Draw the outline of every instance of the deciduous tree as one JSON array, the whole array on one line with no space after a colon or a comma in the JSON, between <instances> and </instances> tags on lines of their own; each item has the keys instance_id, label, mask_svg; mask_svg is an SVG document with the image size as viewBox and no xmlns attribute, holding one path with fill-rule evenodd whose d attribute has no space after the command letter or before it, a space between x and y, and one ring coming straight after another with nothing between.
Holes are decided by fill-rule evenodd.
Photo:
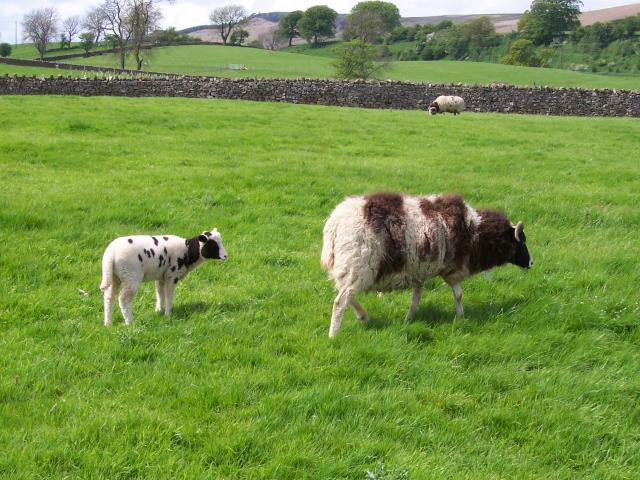
<instances>
[{"instance_id":1,"label":"deciduous tree","mask_svg":"<svg viewBox=\"0 0 640 480\"><path fill-rule=\"evenodd\" d=\"M580 8L583 4L581 0L534 0L529 9L525 13L518 23L518 30L522 32L524 36L532 41L535 45L548 44L555 38L566 31L572 30L580 25L579 18Z\"/></svg>"},{"instance_id":2,"label":"deciduous tree","mask_svg":"<svg viewBox=\"0 0 640 480\"><path fill-rule=\"evenodd\" d=\"M337 12L326 6L313 6L306 10L303 16L298 23L300 33L310 44L312 39L314 45L318 46L318 39L322 37L330 37L334 35L336 26Z\"/></svg>"},{"instance_id":3,"label":"deciduous tree","mask_svg":"<svg viewBox=\"0 0 640 480\"><path fill-rule=\"evenodd\" d=\"M24 39L33 42L39 53L40 59L43 61L49 42L54 39L57 31L57 11L53 8L43 8L41 9L36 9L25 15L22 24L24 35Z\"/></svg>"},{"instance_id":4,"label":"deciduous tree","mask_svg":"<svg viewBox=\"0 0 640 480\"><path fill-rule=\"evenodd\" d=\"M397 7L393 3L376 0L368 0L356 4L352 9L350 14L347 18L345 30L345 38L360 38L366 43L372 43L381 39L384 35L393 31L396 27L400 26L400 14Z\"/></svg>"},{"instance_id":5,"label":"deciduous tree","mask_svg":"<svg viewBox=\"0 0 640 480\"><path fill-rule=\"evenodd\" d=\"M298 24L300 20L305 13L300 10L296 10L282 17L279 21L278 28L280 33L283 37L287 37L289 41L289 46L293 45L292 44L292 40L300 35Z\"/></svg>"},{"instance_id":6,"label":"deciduous tree","mask_svg":"<svg viewBox=\"0 0 640 480\"><path fill-rule=\"evenodd\" d=\"M244 6L232 4L217 8L210 14L209 18L217 28L224 44L227 45L227 40L233 30L245 23L248 16L248 12Z\"/></svg>"},{"instance_id":7,"label":"deciduous tree","mask_svg":"<svg viewBox=\"0 0 640 480\"><path fill-rule=\"evenodd\" d=\"M73 39L80 31L81 20L79 16L73 16L64 20L63 24L62 29L66 37L66 40L69 48L71 48L71 43Z\"/></svg>"}]
</instances>

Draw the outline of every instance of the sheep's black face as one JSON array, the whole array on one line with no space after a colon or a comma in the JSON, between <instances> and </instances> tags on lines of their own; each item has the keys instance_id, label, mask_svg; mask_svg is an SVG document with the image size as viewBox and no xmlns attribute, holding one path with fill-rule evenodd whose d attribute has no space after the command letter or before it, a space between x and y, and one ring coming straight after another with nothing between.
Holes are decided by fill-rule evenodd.
<instances>
[{"instance_id":1,"label":"sheep's black face","mask_svg":"<svg viewBox=\"0 0 640 480\"><path fill-rule=\"evenodd\" d=\"M227 253L222 243L222 239L216 228L211 232L207 231L199 236L201 256L206 259L217 259L225 261L227 258Z\"/></svg>"},{"instance_id":2,"label":"sheep's black face","mask_svg":"<svg viewBox=\"0 0 640 480\"><path fill-rule=\"evenodd\" d=\"M436 115L439 111L439 106L437 102L432 102L434 103L431 103L428 109L429 113L432 115Z\"/></svg>"},{"instance_id":3,"label":"sheep's black face","mask_svg":"<svg viewBox=\"0 0 640 480\"><path fill-rule=\"evenodd\" d=\"M514 259L513 259L512 263L523 268L530 269L533 265L533 261L527 248L526 243L526 237L523 228L522 222L519 222L517 226L514 227L514 239L516 243Z\"/></svg>"}]
</instances>

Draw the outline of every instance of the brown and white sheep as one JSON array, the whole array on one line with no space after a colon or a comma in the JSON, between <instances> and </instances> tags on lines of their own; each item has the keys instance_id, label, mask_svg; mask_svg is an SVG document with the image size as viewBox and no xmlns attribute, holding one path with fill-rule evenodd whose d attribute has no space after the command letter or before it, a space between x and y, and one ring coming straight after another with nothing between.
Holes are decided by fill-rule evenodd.
<instances>
[{"instance_id":1,"label":"brown and white sheep","mask_svg":"<svg viewBox=\"0 0 640 480\"><path fill-rule=\"evenodd\" d=\"M463 316L461 281L472 275L510 262L524 268L530 268L533 264L527 248L522 221L514 226L503 213L493 210L476 210L467 205L460 196L438 195L418 197L392 193L378 193L347 198L334 209L324 227L321 263L335 282L337 293L333 306L329 336L333 337L338 333L346 306L350 303L361 321L368 321L367 313L355 299L357 292L386 291L413 288L413 297L406 318L412 317L422 294L424 281L440 275L453 291L458 316Z\"/></svg>"}]
</instances>

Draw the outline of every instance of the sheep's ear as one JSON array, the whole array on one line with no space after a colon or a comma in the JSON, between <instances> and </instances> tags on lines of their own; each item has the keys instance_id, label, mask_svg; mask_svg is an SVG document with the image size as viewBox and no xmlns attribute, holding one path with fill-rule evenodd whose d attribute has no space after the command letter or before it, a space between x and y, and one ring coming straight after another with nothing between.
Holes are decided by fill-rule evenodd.
<instances>
[{"instance_id":1,"label":"sheep's ear","mask_svg":"<svg viewBox=\"0 0 640 480\"><path fill-rule=\"evenodd\" d=\"M207 242L207 238L204 234L200 234L202 235L199 235L198 239L201 243L205 243Z\"/></svg>"},{"instance_id":2,"label":"sheep's ear","mask_svg":"<svg viewBox=\"0 0 640 480\"><path fill-rule=\"evenodd\" d=\"M515 227L515 238L517 242L521 243L522 239L523 227L524 229L522 221L519 221Z\"/></svg>"}]
</instances>

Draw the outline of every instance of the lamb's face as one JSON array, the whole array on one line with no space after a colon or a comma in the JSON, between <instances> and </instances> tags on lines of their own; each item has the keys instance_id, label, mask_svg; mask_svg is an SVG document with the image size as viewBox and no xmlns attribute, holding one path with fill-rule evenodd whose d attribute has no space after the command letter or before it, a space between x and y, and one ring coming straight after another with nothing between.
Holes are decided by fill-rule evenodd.
<instances>
[{"instance_id":1,"label":"lamb's face","mask_svg":"<svg viewBox=\"0 0 640 480\"><path fill-rule=\"evenodd\" d=\"M434 103L431 103L428 109L430 115L436 115L439 111L439 106L437 102L432 102Z\"/></svg>"},{"instance_id":2,"label":"lamb's face","mask_svg":"<svg viewBox=\"0 0 640 480\"><path fill-rule=\"evenodd\" d=\"M221 236L217 229L215 228L210 231L205 231L198 237L200 244L200 252L202 257L206 259L218 259L223 261L227 261L228 255L224 247Z\"/></svg>"}]
</instances>

